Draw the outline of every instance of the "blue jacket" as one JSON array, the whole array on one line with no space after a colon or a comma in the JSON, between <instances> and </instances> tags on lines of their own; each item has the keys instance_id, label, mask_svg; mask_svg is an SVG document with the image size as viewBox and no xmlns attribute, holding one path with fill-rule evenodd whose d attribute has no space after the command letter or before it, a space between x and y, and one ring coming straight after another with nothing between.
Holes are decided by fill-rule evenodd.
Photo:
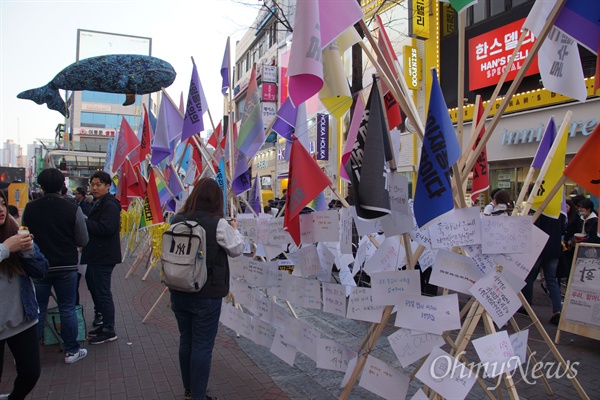
<instances>
[{"instance_id":1,"label":"blue jacket","mask_svg":"<svg viewBox=\"0 0 600 400\"><path fill-rule=\"evenodd\" d=\"M48 271L49 263L45 257L41 252L38 246L34 242L34 257L30 258L20 257L24 267L26 275L19 276L20 281L21 295L26 320L30 321L38 318L38 305L33 284L30 278L44 278Z\"/></svg>"}]
</instances>

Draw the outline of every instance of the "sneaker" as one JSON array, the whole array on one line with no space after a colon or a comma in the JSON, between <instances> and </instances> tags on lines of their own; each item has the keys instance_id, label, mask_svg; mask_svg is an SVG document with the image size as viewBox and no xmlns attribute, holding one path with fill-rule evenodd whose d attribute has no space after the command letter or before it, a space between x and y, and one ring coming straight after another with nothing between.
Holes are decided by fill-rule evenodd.
<instances>
[{"instance_id":1,"label":"sneaker","mask_svg":"<svg viewBox=\"0 0 600 400\"><path fill-rule=\"evenodd\" d=\"M0 396L0 400L7 400L9 398L9 394L1 394ZM191 397L190 398L191 400Z\"/></svg>"},{"instance_id":2,"label":"sneaker","mask_svg":"<svg viewBox=\"0 0 600 400\"><path fill-rule=\"evenodd\" d=\"M98 327L103 325L103 316L101 313L97 313L96 315L95 313L95 317L93 321L93 327Z\"/></svg>"},{"instance_id":3,"label":"sneaker","mask_svg":"<svg viewBox=\"0 0 600 400\"><path fill-rule=\"evenodd\" d=\"M210 396L206 395L205 400L218 400L218 397L214 396Z\"/></svg>"},{"instance_id":4,"label":"sneaker","mask_svg":"<svg viewBox=\"0 0 600 400\"><path fill-rule=\"evenodd\" d=\"M543 282L542 280L541 285L541 286L543 290L546 294L549 294L549 291L544 280Z\"/></svg>"},{"instance_id":5,"label":"sneaker","mask_svg":"<svg viewBox=\"0 0 600 400\"><path fill-rule=\"evenodd\" d=\"M69 364L74 363L81 359L85 358L87 355L87 350L83 348L81 348L75 353L65 353L65 363Z\"/></svg>"},{"instance_id":6,"label":"sneaker","mask_svg":"<svg viewBox=\"0 0 600 400\"><path fill-rule=\"evenodd\" d=\"M192 399L191 392L189 389L185 389L184 394L184 400L190 400Z\"/></svg>"},{"instance_id":7,"label":"sneaker","mask_svg":"<svg viewBox=\"0 0 600 400\"><path fill-rule=\"evenodd\" d=\"M560 320L561 314L562 313L558 312L554 314L553 314L549 321L549 323L553 324L554 325L558 325Z\"/></svg>"},{"instance_id":8,"label":"sneaker","mask_svg":"<svg viewBox=\"0 0 600 400\"><path fill-rule=\"evenodd\" d=\"M88 332L88 337L94 337L99 335L103 330L102 326Z\"/></svg>"},{"instance_id":9,"label":"sneaker","mask_svg":"<svg viewBox=\"0 0 600 400\"><path fill-rule=\"evenodd\" d=\"M89 339L88 342L93 345L98 344L100 344L113 341L117 339L117 336L115 332L101 331L103 332L98 333L96 336Z\"/></svg>"}]
</instances>

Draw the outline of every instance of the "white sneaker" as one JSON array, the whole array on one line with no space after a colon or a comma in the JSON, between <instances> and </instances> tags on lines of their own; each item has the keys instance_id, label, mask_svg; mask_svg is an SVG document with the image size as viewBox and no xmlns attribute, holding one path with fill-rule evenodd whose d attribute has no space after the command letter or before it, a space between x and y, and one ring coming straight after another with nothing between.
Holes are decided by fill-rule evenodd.
<instances>
[{"instance_id":1,"label":"white sneaker","mask_svg":"<svg viewBox=\"0 0 600 400\"><path fill-rule=\"evenodd\" d=\"M81 359L85 358L87 355L87 350L83 348L80 348L77 352L73 354L71 353L66 353L65 356L65 363L69 364L74 363Z\"/></svg>"},{"instance_id":2,"label":"white sneaker","mask_svg":"<svg viewBox=\"0 0 600 400\"><path fill-rule=\"evenodd\" d=\"M0 394L0 400L7 400L9 398L9 394Z\"/></svg>"}]
</instances>

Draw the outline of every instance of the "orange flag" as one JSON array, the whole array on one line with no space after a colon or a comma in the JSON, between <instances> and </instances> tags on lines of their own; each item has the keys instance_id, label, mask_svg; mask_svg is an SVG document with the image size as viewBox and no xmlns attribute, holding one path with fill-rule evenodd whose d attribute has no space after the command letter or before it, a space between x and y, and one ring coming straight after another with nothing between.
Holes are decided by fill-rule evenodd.
<instances>
[{"instance_id":1,"label":"orange flag","mask_svg":"<svg viewBox=\"0 0 600 400\"><path fill-rule=\"evenodd\" d=\"M284 229L288 231L298 246L301 240L300 235L300 220L299 215L303 208L308 204L328 186L333 184L331 181L304 147L298 140L294 140L292 146L289 164L289 179L288 190L286 196L286 206L284 218Z\"/></svg>"},{"instance_id":2,"label":"orange flag","mask_svg":"<svg viewBox=\"0 0 600 400\"><path fill-rule=\"evenodd\" d=\"M599 124L578 151L563 173L566 176L575 182L580 186L596 196L600 196L600 126Z\"/></svg>"}]
</instances>

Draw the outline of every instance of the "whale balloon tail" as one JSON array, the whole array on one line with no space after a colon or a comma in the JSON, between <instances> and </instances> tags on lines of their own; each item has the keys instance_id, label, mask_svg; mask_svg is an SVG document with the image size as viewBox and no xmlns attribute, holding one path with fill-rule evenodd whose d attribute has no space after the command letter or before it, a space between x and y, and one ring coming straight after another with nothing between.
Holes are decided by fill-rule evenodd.
<instances>
[{"instance_id":1,"label":"whale balloon tail","mask_svg":"<svg viewBox=\"0 0 600 400\"><path fill-rule=\"evenodd\" d=\"M39 88L27 90L22 92L17 95L18 98L31 100L40 105L46 103L48 108L60 112L63 116L68 117L68 110L66 105L60 95L58 89L53 89L50 85L46 85Z\"/></svg>"}]
</instances>

